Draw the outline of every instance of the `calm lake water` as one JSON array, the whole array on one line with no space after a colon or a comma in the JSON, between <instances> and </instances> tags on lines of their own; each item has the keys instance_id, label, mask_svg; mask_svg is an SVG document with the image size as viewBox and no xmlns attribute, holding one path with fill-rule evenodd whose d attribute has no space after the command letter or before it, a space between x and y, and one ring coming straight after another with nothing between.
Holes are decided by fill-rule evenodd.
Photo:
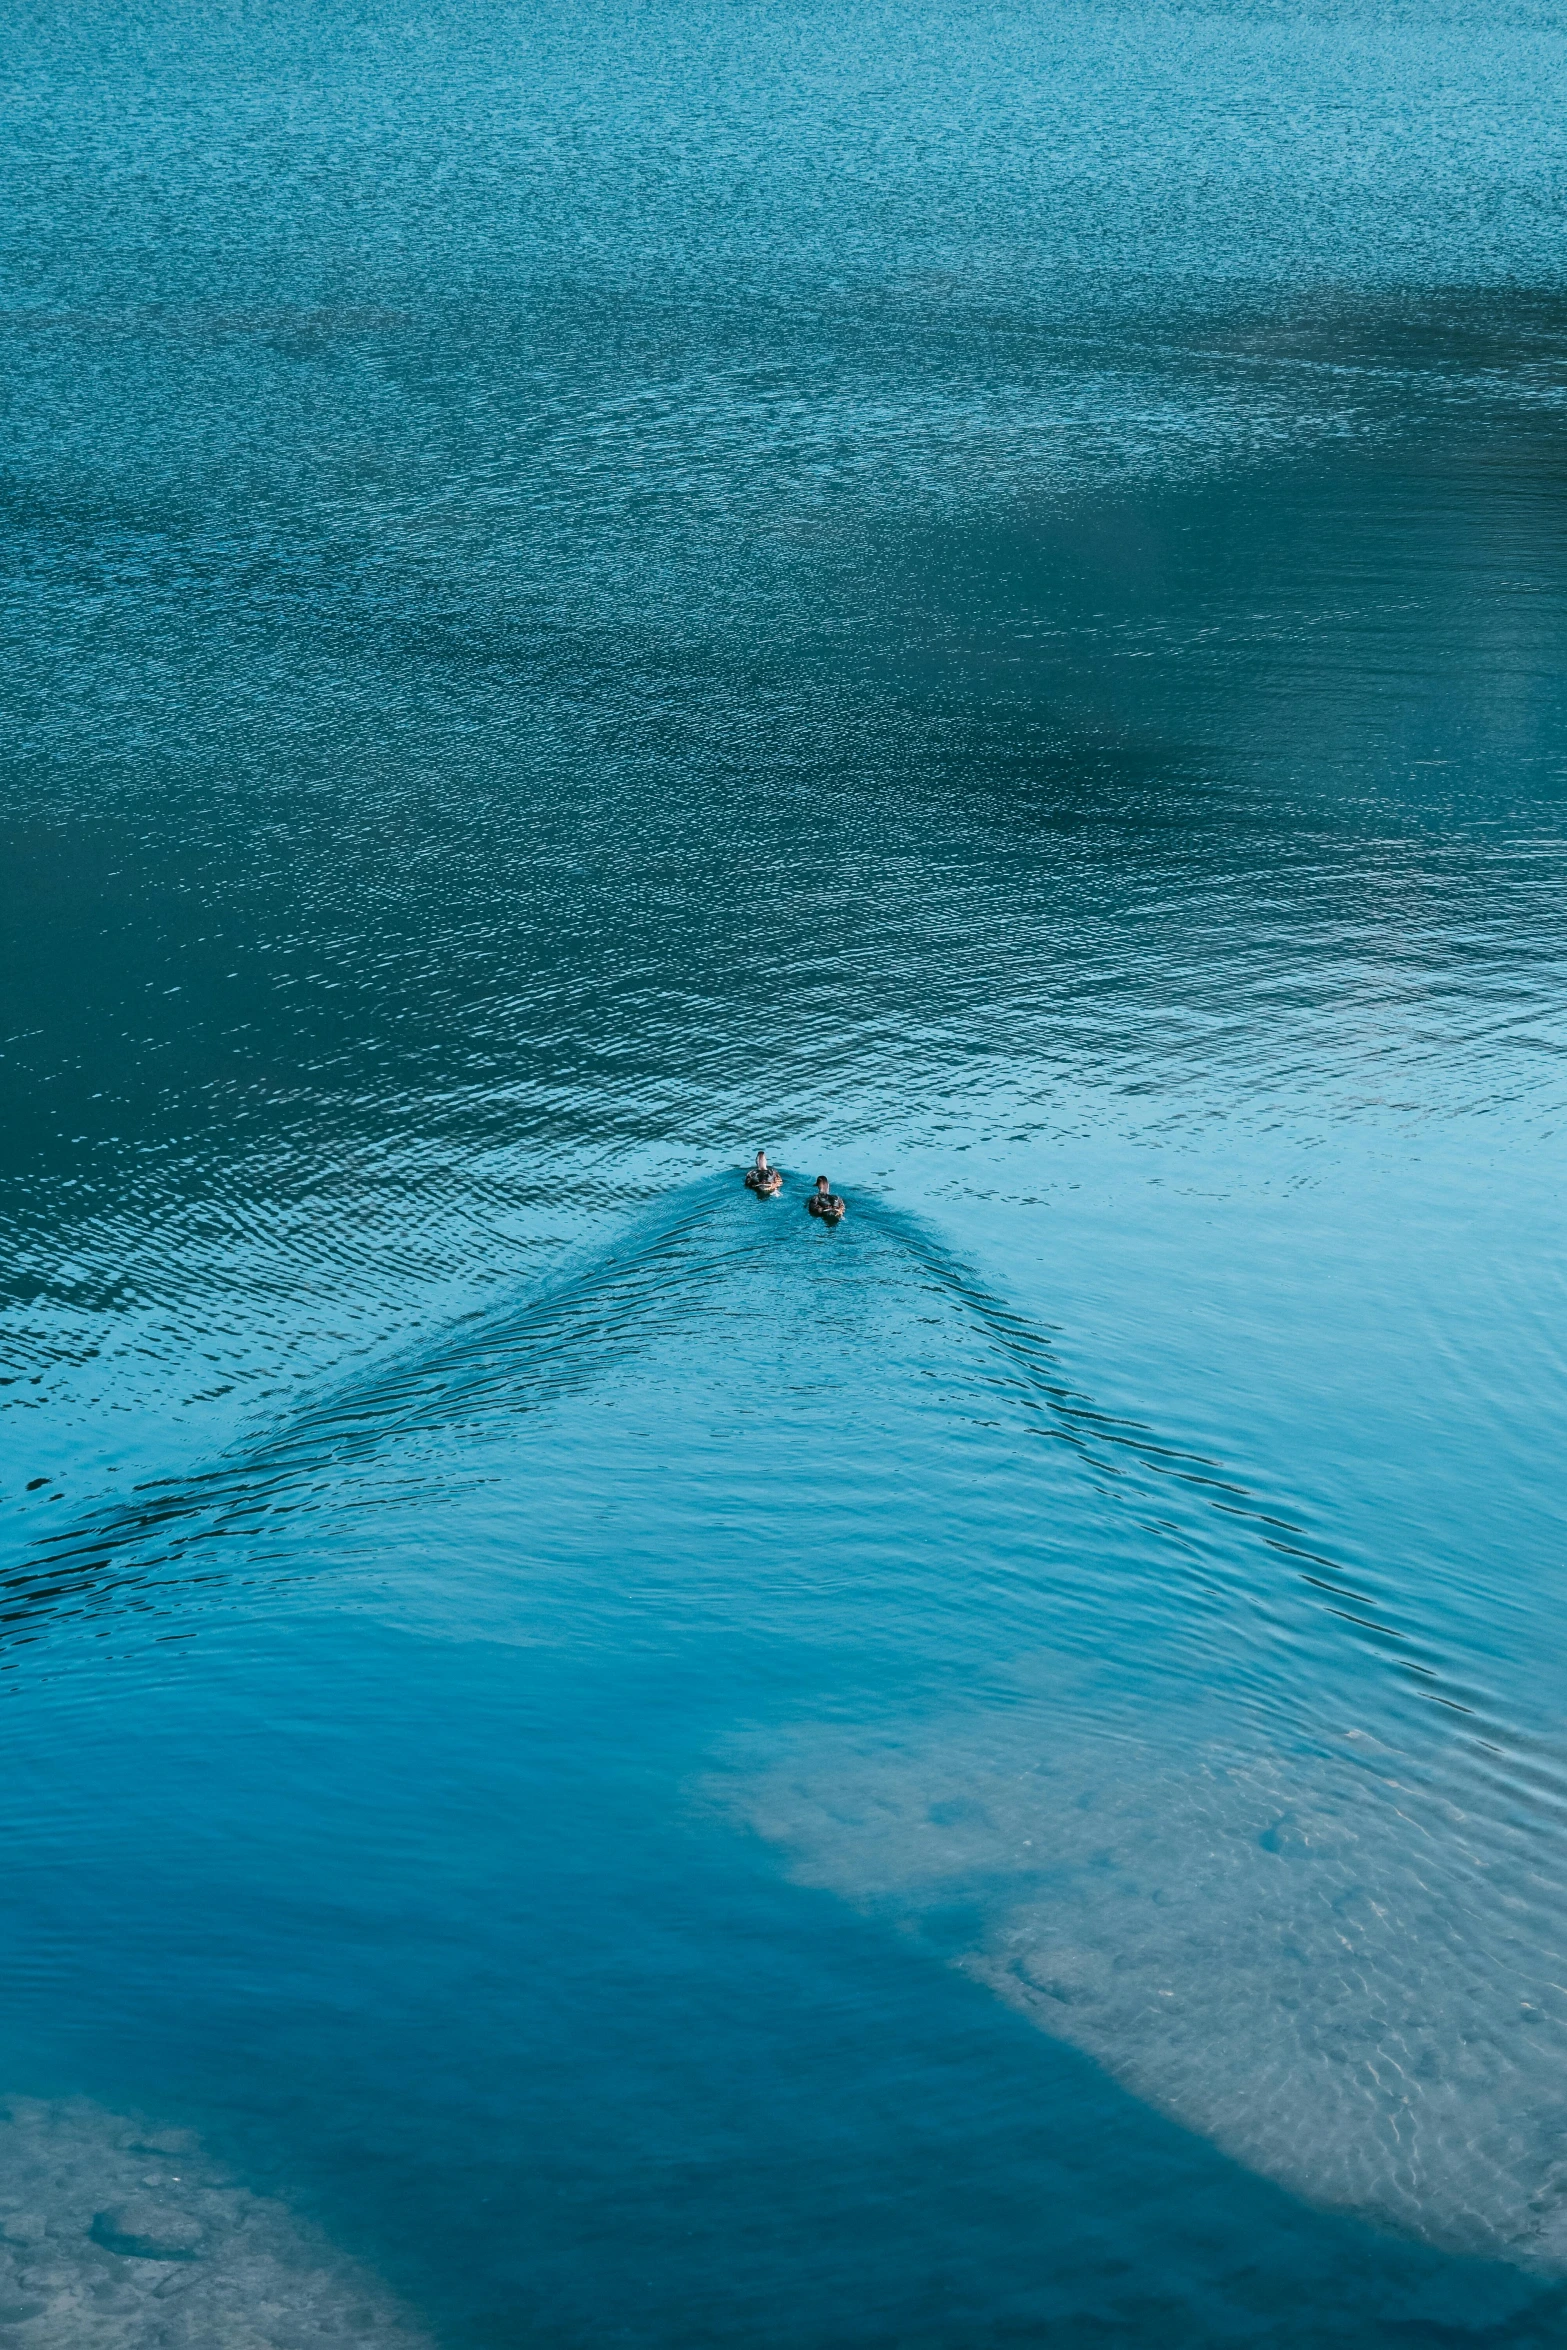
<instances>
[{"instance_id":1,"label":"calm lake water","mask_svg":"<svg viewBox=\"0 0 1567 2350\"><path fill-rule=\"evenodd\" d=\"M444 2350L1059 2346L1559 2344L1567 2334L1567 1733L1561 1137L1567 1110L1567 322L1561 12L1530 0L860 6L274 0L204 9L36 0L12 14L5 74L0 1280L4 1283L0 2090L187 2130L376 2277ZM851 1202L837 1232L800 1213L818 1170ZM760 1144L790 1179L764 1207L737 1180ZM233 2340L326 2340L309 2307ZM0 2299L0 2342L66 2322ZM164 2340L143 2314L92 2343Z\"/></svg>"}]
</instances>

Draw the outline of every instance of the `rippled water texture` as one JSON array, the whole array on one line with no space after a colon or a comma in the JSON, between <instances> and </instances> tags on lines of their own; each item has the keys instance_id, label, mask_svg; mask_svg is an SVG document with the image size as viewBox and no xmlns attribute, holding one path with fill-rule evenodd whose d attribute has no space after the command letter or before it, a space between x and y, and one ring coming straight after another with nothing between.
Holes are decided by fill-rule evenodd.
<instances>
[{"instance_id":1,"label":"rippled water texture","mask_svg":"<svg viewBox=\"0 0 1567 2350\"><path fill-rule=\"evenodd\" d=\"M1567 2327L1566 1588L1560 1532L1567 575L1560 14L1539 6L553 7L97 9L13 11L3 121L3 569L0 1770L0 2342L28 2345L908 2345L1552 2345ZM818 1170L850 1200L836 1232L800 1213ZM774 1204L738 1186L758 1144L789 1174Z\"/></svg>"}]
</instances>

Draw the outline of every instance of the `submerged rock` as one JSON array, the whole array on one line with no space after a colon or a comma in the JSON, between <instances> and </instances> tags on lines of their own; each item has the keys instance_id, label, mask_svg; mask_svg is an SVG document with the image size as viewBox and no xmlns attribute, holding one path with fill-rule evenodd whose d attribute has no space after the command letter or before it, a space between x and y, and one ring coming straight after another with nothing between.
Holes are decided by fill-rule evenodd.
<instances>
[{"instance_id":1,"label":"submerged rock","mask_svg":"<svg viewBox=\"0 0 1567 2350\"><path fill-rule=\"evenodd\" d=\"M112 2252L135 2257L165 2260L194 2258L204 2236L201 2222L191 2213L172 2205L141 2199L122 2204L96 2215L91 2232L94 2240Z\"/></svg>"},{"instance_id":2,"label":"submerged rock","mask_svg":"<svg viewBox=\"0 0 1567 2350\"><path fill-rule=\"evenodd\" d=\"M152 2128L79 2100L58 2104L0 2100L0 2340L23 2350L319 2350L350 2341L371 2350L434 2350L430 2341L384 2286L281 2201L252 2193L206 2162L192 2132Z\"/></svg>"}]
</instances>

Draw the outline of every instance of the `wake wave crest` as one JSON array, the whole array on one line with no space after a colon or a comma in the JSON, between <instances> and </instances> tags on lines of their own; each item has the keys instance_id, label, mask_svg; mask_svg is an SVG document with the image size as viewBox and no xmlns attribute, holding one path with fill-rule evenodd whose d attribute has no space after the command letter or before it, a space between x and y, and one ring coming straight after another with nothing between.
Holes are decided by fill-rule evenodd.
<instances>
[{"instance_id":1,"label":"wake wave crest","mask_svg":"<svg viewBox=\"0 0 1567 2350\"><path fill-rule=\"evenodd\" d=\"M451 1324L421 1348L310 1404L245 1452L184 1480L155 1483L37 1543L18 1566L0 1576L0 1647L36 1639L48 1621L154 1606L167 1585L221 1583L233 1571L220 1546L237 1541L264 1550L267 1524L312 1506L387 1448L498 1416L536 1412L589 1383L697 1307L716 1282L807 1238L793 1197L763 1208L723 1175L680 1187L520 1301ZM1415 1677L1420 1696L1468 1711L1440 1657L1414 1633L1388 1623L1385 1603L1311 1540L1300 1520L1265 1504L1215 1458L1167 1443L1149 1422L1109 1412L1068 1377L1059 1349L1061 1332L1032 1320L991 1289L922 1217L863 1192L843 1234L808 1236L851 1251L856 1228L885 1239L982 1339L994 1389L1040 1436L1069 1446L1084 1472L1117 1507L1132 1509L1162 1544L1183 1533L1169 1513L1177 1500L1193 1524L1229 1538L1240 1529L1359 1637Z\"/></svg>"}]
</instances>

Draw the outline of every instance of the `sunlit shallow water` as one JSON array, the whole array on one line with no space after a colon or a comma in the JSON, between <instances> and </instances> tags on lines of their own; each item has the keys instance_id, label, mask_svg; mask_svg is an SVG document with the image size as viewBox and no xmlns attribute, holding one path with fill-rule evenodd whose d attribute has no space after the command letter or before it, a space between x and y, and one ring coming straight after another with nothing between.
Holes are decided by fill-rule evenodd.
<instances>
[{"instance_id":1,"label":"sunlit shallow water","mask_svg":"<svg viewBox=\"0 0 1567 2350\"><path fill-rule=\"evenodd\" d=\"M1026 17L297 12L215 19L27 14L8 124L5 863L4 1914L0 2160L0 2333L21 2343L396 2341L1552 2343L1567 2318L1561 1548L1562 680L1558 27L1545 11L1047 11ZM760 1142L790 1171L783 1201L749 1200L737 1169ZM112 2215L154 2197L170 2241L144 2259ZM851 1199L836 1233L800 1213L818 1167Z\"/></svg>"}]
</instances>

